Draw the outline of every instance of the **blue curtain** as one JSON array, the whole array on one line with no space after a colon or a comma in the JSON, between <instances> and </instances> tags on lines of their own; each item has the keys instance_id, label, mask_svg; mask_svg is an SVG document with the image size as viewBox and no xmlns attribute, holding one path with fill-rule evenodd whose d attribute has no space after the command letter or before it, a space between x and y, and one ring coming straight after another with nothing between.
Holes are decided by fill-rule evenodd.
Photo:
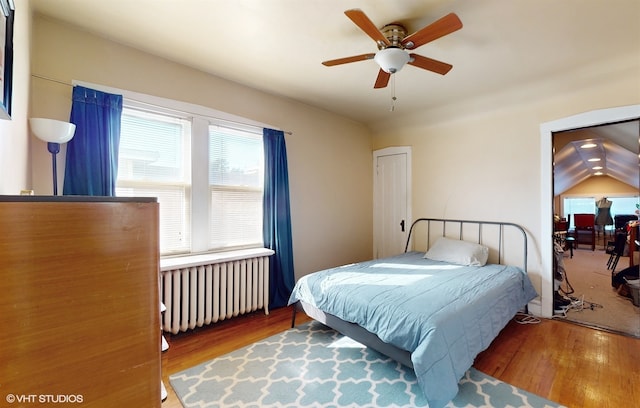
<instances>
[{"instance_id":1,"label":"blue curtain","mask_svg":"<svg viewBox=\"0 0 640 408\"><path fill-rule=\"evenodd\" d=\"M122 95L114 95L76 85L73 90L71 117L70 121L76 125L75 135L67 145L66 162L63 195L115 196L115 186L117 177L118 151L120 135L122 104Z\"/></svg>"},{"instance_id":2,"label":"blue curtain","mask_svg":"<svg viewBox=\"0 0 640 408\"><path fill-rule=\"evenodd\" d=\"M265 164L263 210L263 238L265 247L272 249L275 253L270 260L270 308L274 308L286 306L295 282L294 274L289 193L288 171L285 138L283 132L270 129L263 129Z\"/></svg>"}]
</instances>

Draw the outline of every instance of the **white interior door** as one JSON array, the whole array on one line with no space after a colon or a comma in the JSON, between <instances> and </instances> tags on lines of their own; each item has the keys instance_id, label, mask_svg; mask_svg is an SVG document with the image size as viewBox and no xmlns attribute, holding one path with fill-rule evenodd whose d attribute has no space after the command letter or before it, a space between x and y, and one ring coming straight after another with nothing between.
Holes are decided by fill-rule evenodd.
<instances>
[{"instance_id":1,"label":"white interior door","mask_svg":"<svg viewBox=\"0 0 640 408\"><path fill-rule=\"evenodd\" d=\"M411 166L411 147L394 147L374 151L374 241L374 258L381 258L398 254L404 251L409 228L412 221L410 208L411 202L410 174Z\"/></svg>"}]
</instances>

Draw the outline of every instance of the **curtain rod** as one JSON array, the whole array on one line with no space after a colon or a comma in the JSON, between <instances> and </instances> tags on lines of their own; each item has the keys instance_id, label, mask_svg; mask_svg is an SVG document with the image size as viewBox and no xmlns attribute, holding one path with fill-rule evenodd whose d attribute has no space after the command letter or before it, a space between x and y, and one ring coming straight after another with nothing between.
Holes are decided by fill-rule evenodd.
<instances>
[{"instance_id":1,"label":"curtain rod","mask_svg":"<svg viewBox=\"0 0 640 408\"><path fill-rule=\"evenodd\" d=\"M190 114L200 116L206 116L201 114L197 113L173 109L147 102L138 100L128 97L126 98L130 100L138 103L160 108L165 109L173 110L177 112ZM60 84L67 86L74 87L75 85L64 81L36 74L31 74L31 76L37 78L48 81ZM257 128L261 128L261 126L225 119L211 117L211 119L224 122L245 126L253 127ZM282 132L289 135L293 135L293 132L289 131L284 131Z\"/></svg>"}]
</instances>

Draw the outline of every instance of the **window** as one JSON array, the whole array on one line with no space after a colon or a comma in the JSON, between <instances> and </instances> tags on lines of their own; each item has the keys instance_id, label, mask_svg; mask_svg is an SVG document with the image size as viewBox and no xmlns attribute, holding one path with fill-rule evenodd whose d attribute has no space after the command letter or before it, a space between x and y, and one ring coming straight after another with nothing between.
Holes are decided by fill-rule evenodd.
<instances>
[{"instance_id":1,"label":"window","mask_svg":"<svg viewBox=\"0 0 640 408\"><path fill-rule=\"evenodd\" d=\"M588 213L597 214L596 201L602 198L593 196L589 197L582 196L580 197L570 197L568 196L563 198L563 216L567 218L570 214L583 213ZM630 215L635 214L636 206L640 201L638 196L621 196L607 196L607 199L612 202L611 209L611 216L620 215ZM574 227L574 221L572 216L570 228ZM611 229L612 225L607 227Z\"/></svg>"},{"instance_id":2,"label":"window","mask_svg":"<svg viewBox=\"0 0 640 408\"><path fill-rule=\"evenodd\" d=\"M563 201L564 217L568 219L569 215L586 213L587 214L596 214L596 208L595 203L597 199L594 197L565 197ZM571 217L569 228L574 228L574 217Z\"/></svg>"},{"instance_id":3,"label":"window","mask_svg":"<svg viewBox=\"0 0 640 408\"><path fill-rule=\"evenodd\" d=\"M262 206L264 161L262 135L241 130L209 125L209 174L211 218L210 223L210 247L215 248L246 246L262 246Z\"/></svg>"},{"instance_id":4,"label":"window","mask_svg":"<svg viewBox=\"0 0 640 408\"><path fill-rule=\"evenodd\" d=\"M262 221L263 157L262 134L258 128L229 127L205 118L158 111L151 112L127 105L126 100L122 115L118 176L116 191L117 196L157 196L160 206L160 254L168 255L262 246Z\"/></svg>"},{"instance_id":5,"label":"window","mask_svg":"<svg viewBox=\"0 0 640 408\"><path fill-rule=\"evenodd\" d=\"M612 216L619 215L631 215L635 214L637 207L636 207L640 201L638 196L623 196L619 197L607 197L612 203L611 210Z\"/></svg>"}]
</instances>

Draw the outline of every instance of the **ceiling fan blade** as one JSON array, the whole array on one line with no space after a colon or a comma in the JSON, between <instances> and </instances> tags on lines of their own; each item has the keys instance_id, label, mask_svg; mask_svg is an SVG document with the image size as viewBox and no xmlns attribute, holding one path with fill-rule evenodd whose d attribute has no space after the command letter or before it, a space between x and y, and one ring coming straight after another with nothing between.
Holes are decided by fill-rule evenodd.
<instances>
[{"instance_id":1,"label":"ceiling fan blade","mask_svg":"<svg viewBox=\"0 0 640 408\"><path fill-rule=\"evenodd\" d=\"M458 30L462 28L462 23L455 13L450 13L431 24L404 38L400 43L407 49L413 49Z\"/></svg>"},{"instance_id":2,"label":"ceiling fan blade","mask_svg":"<svg viewBox=\"0 0 640 408\"><path fill-rule=\"evenodd\" d=\"M390 42L375 25L362 10L358 9L351 9L346 11L345 10L345 15L349 18L363 31L370 37L379 44L381 43L386 46L390 46L392 44Z\"/></svg>"},{"instance_id":3,"label":"ceiling fan blade","mask_svg":"<svg viewBox=\"0 0 640 408\"><path fill-rule=\"evenodd\" d=\"M328 66L332 66L349 63L372 59L374 58L375 54L373 53L365 54L354 56L330 60L322 62L323 65Z\"/></svg>"},{"instance_id":4,"label":"ceiling fan blade","mask_svg":"<svg viewBox=\"0 0 640 408\"><path fill-rule=\"evenodd\" d=\"M380 69L375 83L374 88L375 89L383 88L387 86L390 78L391 74L381 69Z\"/></svg>"},{"instance_id":5,"label":"ceiling fan blade","mask_svg":"<svg viewBox=\"0 0 640 408\"><path fill-rule=\"evenodd\" d=\"M451 70L453 66L449 64L416 54L410 54L411 59L409 60L408 64L443 75L447 73Z\"/></svg>"}]
</instances>

